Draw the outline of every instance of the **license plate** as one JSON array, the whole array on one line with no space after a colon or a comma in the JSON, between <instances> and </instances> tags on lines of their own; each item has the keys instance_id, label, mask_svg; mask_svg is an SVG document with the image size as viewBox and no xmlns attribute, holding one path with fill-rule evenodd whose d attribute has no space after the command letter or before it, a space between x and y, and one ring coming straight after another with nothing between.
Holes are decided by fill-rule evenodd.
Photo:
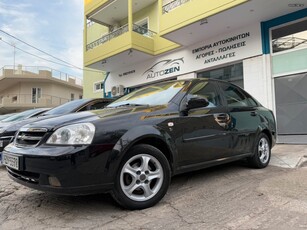
<instances>
[{"instance_id":1,"label":"license plate","mask_svg":"<svg viewBox=\"0 0 307 230\"><path fill-rule=\"evenodd\" d=\"M2 161L3 165L7 166L8 167L12 168L16 170L19 170L19 157L17 156L10 155L2 153Z\"/></svg>"},{"instance_id":2,"label":"license plate","mask_svg":"<svg viewBox=\"0 0 307 230\"><path fill-rule=\"evenodd\" d=\"M0 147L3 147L3 142L4 141L0 140Z\"/></svg>"}]
</instances>

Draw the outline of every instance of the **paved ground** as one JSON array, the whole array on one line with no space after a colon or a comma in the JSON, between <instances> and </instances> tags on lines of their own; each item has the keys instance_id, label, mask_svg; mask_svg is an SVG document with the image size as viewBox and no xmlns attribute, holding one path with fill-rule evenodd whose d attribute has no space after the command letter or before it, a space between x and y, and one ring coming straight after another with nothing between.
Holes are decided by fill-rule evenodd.
<instances>
[{"instance_id":1,"label":"paved ground","mask_svg":"<svg viewBox=\"0 0 307 230\"><path fill-rule=\"evenodd\" d=\"M272 163L268 168L261 170L250 169L241 162L230 164L183 175L173 178L169 191L163 200L159 204L152 208L140 211L129 211L123 210L107 195L101 195L78 197L67 197L52 195L28 189L15 183L8 178L4 167L0 168L0 229L127 229L272 229L307 229L307 181L306 176L307 166L304 162L307 151L307 146L285 145L280 145L275 147L273 152Z\"/></svg>"}]
</instances>

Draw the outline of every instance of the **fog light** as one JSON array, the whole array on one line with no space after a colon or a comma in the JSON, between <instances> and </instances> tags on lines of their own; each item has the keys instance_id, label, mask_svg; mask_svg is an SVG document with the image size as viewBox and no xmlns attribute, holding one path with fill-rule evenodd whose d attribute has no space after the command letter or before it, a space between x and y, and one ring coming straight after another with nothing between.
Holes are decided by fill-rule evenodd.
<instances>
[{"instance_id":1,"label":"fog light","mask_svg":"<svg viewBox=\"0 0 307 230\"><path fill-rule=\"evenodd\" d=\"M57 187L61 187L61 184L59 180L55 177L50 177L48 178L49 180L49 184L52 186Z\"/></svg>"}]
</instances>

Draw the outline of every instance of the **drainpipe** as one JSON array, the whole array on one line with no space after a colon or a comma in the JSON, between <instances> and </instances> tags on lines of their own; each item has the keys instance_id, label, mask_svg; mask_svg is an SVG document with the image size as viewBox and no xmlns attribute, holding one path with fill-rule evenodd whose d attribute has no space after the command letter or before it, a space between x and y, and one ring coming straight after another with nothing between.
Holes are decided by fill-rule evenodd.
<instances>
[{"instance_id":1,"label":"drainpipe","mask_svg":"<svg viewBox=\"0 0 307 230\"><path fill-rule=\"evenodd\" d=\"M107 79L108 79L110 72L108 72L107 71L106 76L103 82L103 91L104 95L103 95L105 99L107 96L105 90L105 84Z\"/></svg>"}]
</instances>

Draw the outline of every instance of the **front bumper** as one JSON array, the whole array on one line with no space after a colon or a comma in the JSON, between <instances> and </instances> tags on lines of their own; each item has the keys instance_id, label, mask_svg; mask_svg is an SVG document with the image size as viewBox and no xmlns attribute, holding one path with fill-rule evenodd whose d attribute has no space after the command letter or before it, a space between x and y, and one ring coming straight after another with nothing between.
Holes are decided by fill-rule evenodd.
<instances>
[{"instance_id":1,"label":"front bumper","mask_svg":"<svg viewBox=\"0 0 307 230\"><path fill-rule=\"evenodd\" d=\"M5 147L13 140L14 136L0 136L0 166L2 162L2 153Z\"/></svg>"},{"instance_id":2,"label":"front bumper","mask_svg":"<svg viewBox=\"0 0 307 230\"><path fill-rule=\"evenodd\" d=\"M108 159L112 151L112 147L103 145L89 146L41 146L33 148L19 148L10 144L3 153L7 155L11 155L18 156L19 162L19 170L7 167L9 176L17 182L28 187L38 190L67 195L81 195L106 192L110 191L113 187L113 181L114 175L108 169Z\"/></svg>"}]
</instances>

